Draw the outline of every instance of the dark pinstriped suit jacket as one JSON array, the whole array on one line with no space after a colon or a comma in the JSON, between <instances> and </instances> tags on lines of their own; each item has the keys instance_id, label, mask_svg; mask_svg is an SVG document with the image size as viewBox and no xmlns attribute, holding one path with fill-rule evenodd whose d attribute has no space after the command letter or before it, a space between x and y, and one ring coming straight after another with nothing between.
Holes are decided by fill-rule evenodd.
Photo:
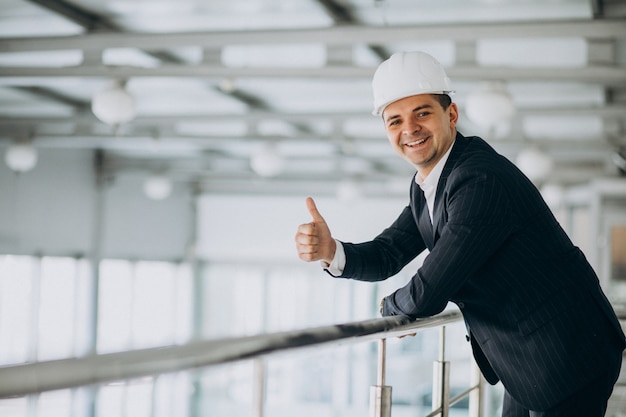
<instances>
[{"instance_id":1,"label":"dark pinstriped suit jacket","mask_svg":"<svg viewBox=\"0 0 626 417\"><path fill-rule=\"evenodd\" d=\"M482 139L458 134L439 181L431 224L422 190L411 181L410 202L394 223L372 241L358 244L344 243L346 263L342 277L368 281L382 280L394 275L427 247L431 252L408 284L386 298L382 315L406 315L414 318L430 316L442 311L450 300L458 305L469 328L474 355L486 379L494 385L500 379L509 394L529 410L544 410L556 404L589 382L602 371L617 364L625 345L624 336L614 312L601 289L597 277L580 250L573 245L544 202L535 186L509 161L498 154Z\"/></svg>"}]
</instances>

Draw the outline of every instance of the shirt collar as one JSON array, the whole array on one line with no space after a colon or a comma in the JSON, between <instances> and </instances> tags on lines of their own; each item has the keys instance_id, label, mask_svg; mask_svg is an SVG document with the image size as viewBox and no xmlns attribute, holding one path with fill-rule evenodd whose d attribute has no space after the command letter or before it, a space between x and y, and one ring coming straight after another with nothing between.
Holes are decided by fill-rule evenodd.
<instances>
[{"instance_id":1,"label":"shirt collar","mask_svg":"<svg viewBox=\"0 0 626 417\"><path fill-rule=\"evenodd\" d=\"M453 141L446 153L443 156L437 163L426 178L422 178L418 171L415 176L415 181L422 189L434 187L438 184L441 174L449 156L454 145L455 141Z\"/></svg>"}]
</instances>

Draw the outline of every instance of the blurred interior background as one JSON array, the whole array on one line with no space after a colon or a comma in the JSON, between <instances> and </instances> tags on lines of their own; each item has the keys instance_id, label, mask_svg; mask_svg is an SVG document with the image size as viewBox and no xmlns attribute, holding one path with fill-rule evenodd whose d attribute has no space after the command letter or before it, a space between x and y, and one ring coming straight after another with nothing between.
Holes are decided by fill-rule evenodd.
<instances>
[{"instance_id":1,"label":"blurred interior background","mask_svg":"<svg viewBox=\"0 0 626 417\"><path fill-rule=\"evenodd\" d=\"M155 0L0 0L0 237L0 364L7 365L183 343L194 340L303 328L376 317L379 299L410 279L421 258L385 283L369 284L330 279L317 265L299 262L292 243L296 225L309 221L303 198L313 195L337 238L349 241L368 240L389 224L406 204L413 168L394 154L386 139L381 121L372 115L370 79L377 64L396 51L423 50L437 57L451 77L461 112L460 133L481 136L514 162L535 182L572 239L588 256L615 306L626 299L626 1L620 0ZM252 365L245 364L11 399L0 400L0 416L250 416ZM367 413L368 387L375 381L375 346L359 345L273 359L268 365L267 416L355 416ZM429 408L431 362L436 356L436 335L425 333L390 343L389 381L394 387L394 416L414 415ZM466 382L469 351L461 325L449 338L451 355L460 361L451 378L459 388ZM498 386L490 396L489 415L498 416ZM459 416L467 415L466 407L452 410Z\"/></svg>"}]
</instances>

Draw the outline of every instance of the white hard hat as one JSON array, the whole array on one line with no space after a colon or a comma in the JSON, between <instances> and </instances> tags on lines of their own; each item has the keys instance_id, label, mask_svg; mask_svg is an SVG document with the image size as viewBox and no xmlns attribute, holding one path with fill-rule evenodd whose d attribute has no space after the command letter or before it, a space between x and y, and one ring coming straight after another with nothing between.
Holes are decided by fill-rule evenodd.
<instances>
[{"instance_id":1,"label":"white hard hat","mask_svg":"<svg viewBox=\"0 0 626 417\"><path fill-rule=\"evenodd\" d=\"M451 81L447 76L443 67L435 58L428 54L420 51L413 52L402 52L396 53L380 64L375 73L372 82L374 101L373 115L380 115L389 104L405 97L422 94L452 94Z\"/></svg>"}]
</instances>

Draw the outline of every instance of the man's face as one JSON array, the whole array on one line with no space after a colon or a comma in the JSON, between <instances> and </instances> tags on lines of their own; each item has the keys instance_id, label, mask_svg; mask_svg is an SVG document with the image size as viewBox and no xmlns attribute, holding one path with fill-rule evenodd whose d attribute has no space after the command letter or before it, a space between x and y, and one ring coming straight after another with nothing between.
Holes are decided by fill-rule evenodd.
<instances>
[{"instance_id":1,"label":"man's face","mask_svg":"<svg viewBox=\"0 0 626 417\"><path fill-rule=\"evenodd\" d=\"M404 158L414 165L418 170L423 178L427 176L435 165L447 151L455 139L456 133L455 127L458 119L458 110L456 104L452 103L445 111L438 101L431 94L422 94L401 99L388 105L383 112L383 119L388 139L394 149Z\"/></svg>"}]
</instances>

